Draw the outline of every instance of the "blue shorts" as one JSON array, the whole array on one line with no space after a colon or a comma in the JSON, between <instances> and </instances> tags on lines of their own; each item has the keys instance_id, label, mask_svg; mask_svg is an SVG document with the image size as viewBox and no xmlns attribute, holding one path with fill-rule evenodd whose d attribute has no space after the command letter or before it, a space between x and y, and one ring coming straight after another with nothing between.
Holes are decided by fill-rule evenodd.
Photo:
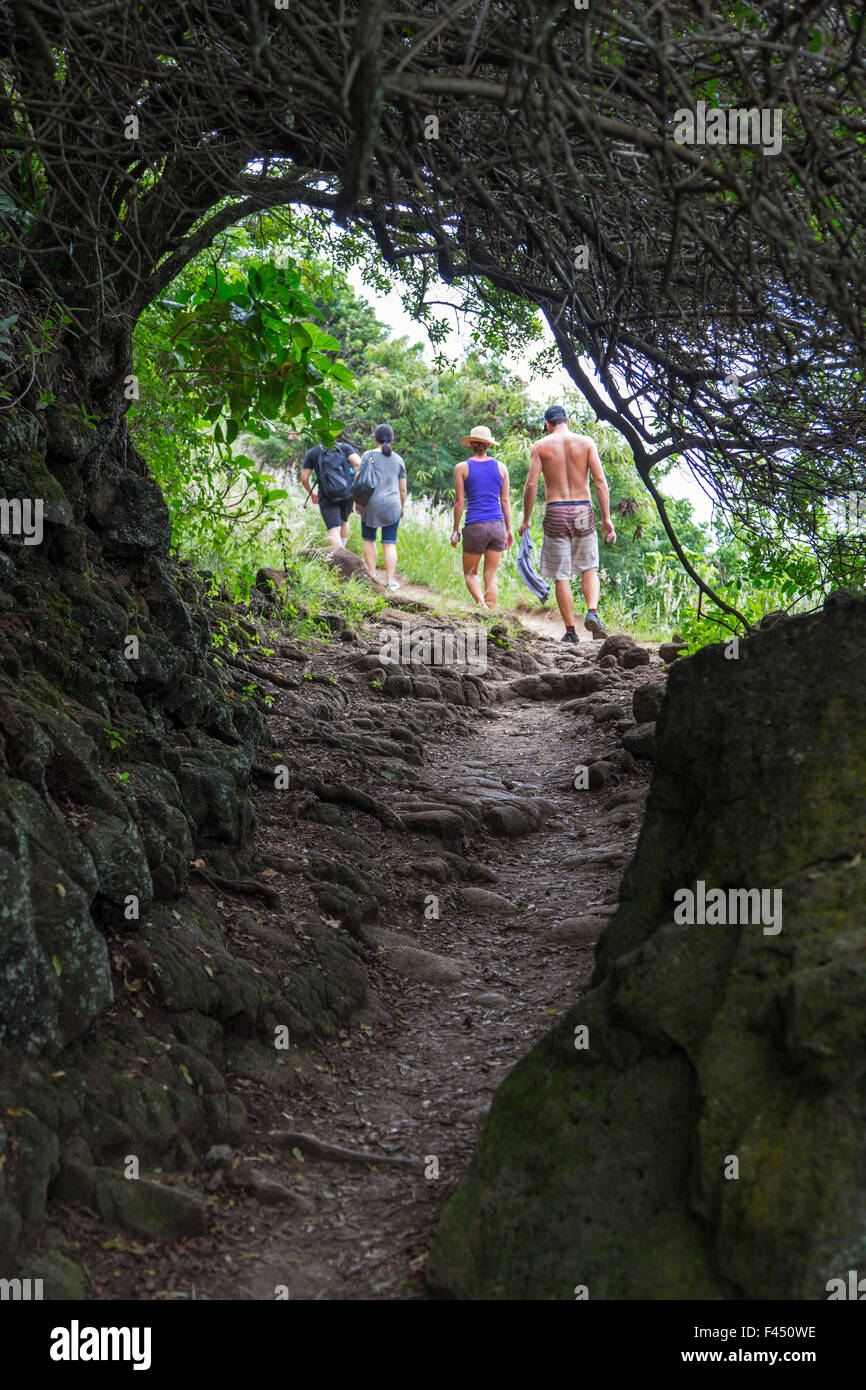
<instances>
[{"instance_id":1,"label":"blue shorts","mask_svg":"<svg viewBox=\"0 0 866 1390\"><path fill-rule=\"evenodd\" d=\"M377 532L381 529L381 539L383 544L392 544L396 542L399 523L399 520L390 525L379 528L375 527L370 527L362 523L362 539L375 542L377 538Z\"/></svg>"}]
</instances>

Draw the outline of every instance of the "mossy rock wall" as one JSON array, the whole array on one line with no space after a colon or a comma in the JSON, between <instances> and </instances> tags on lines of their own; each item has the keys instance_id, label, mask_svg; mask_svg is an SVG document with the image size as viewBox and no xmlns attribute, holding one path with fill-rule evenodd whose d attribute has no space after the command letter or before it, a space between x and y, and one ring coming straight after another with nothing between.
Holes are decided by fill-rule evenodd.
<instances>
[{"instance_id":1,"label":"mossy rock wall","mask_svg":"<svg viewBox=\"0 0 866 1390\"><path fill-rule=\"evenodd\" d=\"M622 885L620 907L601 935L591 991L519 1064L500 1087L467 1173L444 1214L428 1265L428 1285L439 1295L460 1298L573 1299L582 1285L590 1299L825 1299L827 1281L866 1264L866 1167L863 1160L866 1099L866 710L863 698L866 597L836 595L820 613L793 619L743 641L734 660L721 644L675 666L659 721L655 772L642 835ZM673 894L700 881L711 888L781 889L782 924L678 925Z\"/></svg>"},{"instance_id":2,"label":"mossy rock wall","mask_svg":"<svg viewBox=\"0 0 866 1390\"><path fill-rule=\"evenodd\" d=\"M211 1142L241 1142L247 1125L244 1104L226 1090L224 1074L237 1040L257 1040L272 1059L274 1026L285 1021L302 1042L330 1035L365 999L366 975L359 948L314 923L307 934L317 961L297 960L286 977L283 947L267 977L233 955L220 924L183 896L197 854L229 875L238 873L255 827L249 776L258 745L269 741L264 717L214 660L213 633L220 623L203 579L169 557L170 519L159 489L134 449L118 444L115 458L77 405L54 405L44 412L0 412L0 499L43 501L43 532L37 544L26 544L22 534L0 534L0 1275L13 1271L39 1235L50 1195L91 1202L98 1165L119 1165L130 1151L146 1163L188 1168ZM137 1014L113 1008L118 984L149 1001Z\"/></svg>"}]
</instances>

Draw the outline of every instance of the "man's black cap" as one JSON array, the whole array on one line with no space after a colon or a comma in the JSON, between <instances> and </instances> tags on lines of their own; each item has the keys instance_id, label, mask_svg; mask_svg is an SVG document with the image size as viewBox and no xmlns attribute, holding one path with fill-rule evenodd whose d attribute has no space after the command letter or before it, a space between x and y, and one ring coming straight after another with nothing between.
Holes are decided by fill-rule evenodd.
<instances>
[{"instance_id":1,"label":"man's black cap","mask_svg":"<svg viewBox=\"0 0 866 1390\"><path fill-rule=\"evenodd\" d=\"M567 420L567 414L563 406L559 405L551 405L545 412L544 418L547 423L554 424L560 423Z\"/></svg>"}]
</instances>

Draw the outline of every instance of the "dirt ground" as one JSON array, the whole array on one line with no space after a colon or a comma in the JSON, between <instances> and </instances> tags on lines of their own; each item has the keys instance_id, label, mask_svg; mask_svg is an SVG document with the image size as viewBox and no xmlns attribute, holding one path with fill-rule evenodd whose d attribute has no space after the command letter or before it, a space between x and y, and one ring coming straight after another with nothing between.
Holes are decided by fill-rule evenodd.
<instances>
[{"instance_id":1,"label":"dirt ground","mask_svg":"<svg viewBox=\"0 0 866 1390\"><path fill-rule=\"evenodd\" d=\"M371 952L372 999L357 1027L314 1049L290 1049L283 1061L291 1081L277 1090L267 1076L237 1075L229 1083L248 1109L252 1137L243 1155L293 1195L270 1204L255 1194L225 1187L220 1170L185 1175L190 1186L205 1192L211 1219L210 1234L165 1248L115 1236L109 1239L92 1211L56 1205L52 1216L57 1240L86 1271L95 1298L260 1300L265 1299L404 1300L425 1298L423 1267L442 1208L464 1171L495 1091L510 1068L588 987L596 937L616 904L619 879L638 837L650 765L642 762L599 794L574 790L574 769L610 745L610 736L588 716L565 711L559 701L522 700L462 714L471 716L469 733L447 727L427 745L422 766L394 782L395 794L510 792L552 802L552 813L542 828L515 838L485 835L463 843L462 852L489 870L487 887L514 906L490 916L464 904L459 881L423 882L405 871L413 849L430 853L430 842L390 831L360 811L351 815L352 831L372 848L394 885L393 905L379 925L406 945L432 954L404 971L399 950ZM271 816L267 792L260 797L257 850L302 853L322 846L323 827L300 818L289 843ZM329 1161L269 1139L274 1130L297 1132L361 1153L358 1161ZM253 910L240 900L227 906L240 933ZM568 662L543 636L532 637L545 661ZM301 882L290 885L286 909L291 921L292 895L306 891ZM659 678L656 661L640 677ZM407 586L401 599L422 598Z\"/></svg>"}]
</instances>

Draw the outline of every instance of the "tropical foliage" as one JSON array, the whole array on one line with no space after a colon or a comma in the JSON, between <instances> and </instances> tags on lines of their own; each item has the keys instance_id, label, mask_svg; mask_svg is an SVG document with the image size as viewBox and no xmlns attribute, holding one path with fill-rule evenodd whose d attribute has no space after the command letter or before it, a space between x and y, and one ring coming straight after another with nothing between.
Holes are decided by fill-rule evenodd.
<instances>
[{"instance_id":1,"label":"tropical foliage","mask_svg":"<svg viewBox=\"0 0 866 1390\"><path fill-rule=\"evenodd\" d=\"M360 448L368 446L377 423L389 421L407 465L411 498L401 534L400 572L450 598L465 597L459 566L449 543L453 466L466 455L459 440L474 425L485 423L497 440L496 454L510 469L513 523L518 524L532 441L543 433L543 402L508 364L507 349L515 341L526 351L538 337L537 319L517 301L500 302L486 293L468 306L474 343L455 361L447 362L441 323L432 322L433 360L418 343L392 336L346 277L353 257L363 264L365 281L382 290L387 284L368 249L345 239L325 261L316 225L296 222L291 239L264 221L237 228L213 251L196 259L142 319L136 334L137 396L131 414L133 438L157 473L173 515L175 548L215 572L238 595L245 595L261 564L283 565L321 537L317 511L301 507L296 471L309 444L344 437ZM643 636L664 637L676 628L696 644L720 639L732 623L699 603L695 585L682 568L620 432L596 419L581 396L574 390L563 397L573 427L595 438L608 478L617 545L603 547L601 576L608 619ZM766 515L755 525L734 524L716 511L712 524L697 524L688 501L667 496L664 503L684 551L697 572L752 623L770 610L813 606L830 583L863 583L862 564L852 561L851 547L834 543L839 519L811 511L799 534L787 534ZM502 603L535 603L519 581L512 555L502 562ZM537 506L532 528L539 543L541 509ZM406 275L404 300L410 306L414 287Z\"/></svg>"}]
</instances>

